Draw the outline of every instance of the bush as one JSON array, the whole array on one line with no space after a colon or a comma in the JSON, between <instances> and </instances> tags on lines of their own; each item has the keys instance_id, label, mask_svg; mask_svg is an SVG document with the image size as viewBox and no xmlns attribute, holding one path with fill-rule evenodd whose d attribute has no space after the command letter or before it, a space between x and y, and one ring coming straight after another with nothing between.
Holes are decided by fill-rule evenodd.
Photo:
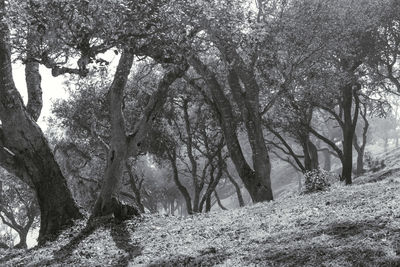
<instances>
[{"instance_id":1,"label":"bush","mask_svg":"<svg viewBox=\"0 0 400 267\"><path fill-rule=\"evenodd\" d=\"M385 161L383 160L379 160L378 158L374 158L371 153L367 152L366 152L364 156L364 159L367 165L369 171L376 172L386 167Z\"/></svg>"},{"instance_id":2,"label":"bush","mask_svg":"<svg viewBox=\"0 0 400 267\"><path fill-rule=\"evenodd\" d=\"M304 175L304 186L302 192L304 194L327 190L333 182L337 179L336 175L327 171L320 169L316 169L311 171L307 171Z\"/></svg>"}]
</instances>

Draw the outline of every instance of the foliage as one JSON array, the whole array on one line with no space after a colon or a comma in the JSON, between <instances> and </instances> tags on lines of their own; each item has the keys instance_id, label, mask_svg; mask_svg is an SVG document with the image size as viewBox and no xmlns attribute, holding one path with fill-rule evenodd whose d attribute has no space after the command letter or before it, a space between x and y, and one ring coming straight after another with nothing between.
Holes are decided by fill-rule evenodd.
<instances>
[{"instance_id":1,"label":"foliage","mask_svg":"<svg viewBox=\"0 0 400 267\"><path fill-rule=\"evenodd\" d=\"M311 193L315 193L315 192L328 190L331 185L333 181L338 179L337 175L322 169L316 169L311 171L307 171L304 175L304 187L302 193L306 194Z\"/></svg>"},{"instance_id":2,"label":"foliage","mask_svg":"<svg viewBox=\"0 0 400 267\"><path fill-rule=\"evenodd\" d=\"M7 173L4 170L0 169L0 216L2 224L14 230L19 236L20 242L18 245L19 248L26 248L26 236L30 230L38 227L39 221L39 209L36 198L33 191L26 185L16 180L14 176ZM8 240L10 237L5 236ZM15 238L12 235L12 240Z\"/></svg>"}]
</instances>

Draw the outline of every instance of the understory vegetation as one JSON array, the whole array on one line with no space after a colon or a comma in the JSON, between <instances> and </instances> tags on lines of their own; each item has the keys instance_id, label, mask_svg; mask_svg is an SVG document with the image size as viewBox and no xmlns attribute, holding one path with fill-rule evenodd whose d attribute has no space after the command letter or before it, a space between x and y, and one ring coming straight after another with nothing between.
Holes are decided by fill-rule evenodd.
<instances>
[{"instance_id":1,"label":"understory vegetation","mask_svg":"<svg viewBox=\"0 0 400 267\"><path fill-rule=\"evenodd\" d=\"M380 156L390 165L376 173L370 172L355 179L357 184L350 187L335 182L328 190L301 195L294 189L283 194L274 202L257 204L238 209L194 215L187 218L157 214L148 214L123 222L119 222L110 217L101 219L88 224L83 219L74 227L64 231L56 241L46 243L43 247L31 249L27 252L22 250L3 250L0 262L1 266L128 266L128 264L143 264L147 266L250 266L254 265L267 266L399 266L400 260L400 169L394 168L400 164L400 151L398 149Z\"/></svg>"}]
</instances>

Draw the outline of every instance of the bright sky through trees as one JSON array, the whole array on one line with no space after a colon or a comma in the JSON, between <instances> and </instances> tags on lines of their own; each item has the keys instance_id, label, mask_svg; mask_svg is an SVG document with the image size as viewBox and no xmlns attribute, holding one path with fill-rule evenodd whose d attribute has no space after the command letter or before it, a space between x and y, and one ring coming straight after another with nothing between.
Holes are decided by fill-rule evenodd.
<instances>
[{"instance_id":1,"label":"bright sky through trees","mask_svg":"<svg viewBox=\"0 0 400 267\"><path fill-rule=\"evenodd\" d=\"M51 74L51 70L41 66L40 71L42 78L43 100L43 110L38 122L39 126L45 131L47 127L46 119L50 114L51 107L52 103L52 99L60 98L64 98L68 95L63 85L63 80L66 78L62 76L54 77ZM27 95L26 84L25 79L24 66L20 64L13 64L13 74L15 82L17 88L20 92L23 98L26 104L27 99Z\"/></svg>"}]
</instances>

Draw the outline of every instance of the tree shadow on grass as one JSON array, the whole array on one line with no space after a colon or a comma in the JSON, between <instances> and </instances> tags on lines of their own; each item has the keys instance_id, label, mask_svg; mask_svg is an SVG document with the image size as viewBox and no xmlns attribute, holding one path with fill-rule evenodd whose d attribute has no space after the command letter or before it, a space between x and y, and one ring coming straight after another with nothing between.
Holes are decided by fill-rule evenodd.
<instances>
[{"instance_id":1,"label":"tree shadow on grass","mask_svg":"<svg viewBox=\"0 0 400 267\"><path fill-rule=\"evenodd\" d=\"M142 254L142 247L133 243L130 237L130 233L127 229L125 222L120 222L116 221L115 223L111 225L111 235L113 240L118 248L126 252L128 254L116 260L112 265L115 266L128 266L130 260Z\"/></svg>"},{"instance_id":2,"label":"tree shadow on grass","mask_svg":"<svg viewBox=\"0 0 400 267\"><path fill-rule=\"evenodd\" d=\"M53 253L54 257L49 260L45 260L38 263L37 266L43 266L55 264L60 263L64 260L71 256L74 250L78 247L80 243L92 234L95 230L104 225L111 222L112 218L97 218L95 219L89 219L84 228L74 237L65 245L58 250Z\"/></svg>"},{"instance_id":3,"label":"tree shadow on grass","mask_svg":"<svg viewBox=\"0 0 400 267\"><path fill-rule=\"evenodd\" d=\"M306 246L297 248L293 248L279 251L275 250L269 251L266 250L261 253L257 253L254 257L248 260L253 264L259 264L267 266L325 266L328 264L333 264L333 266L399 266L397 265L392 265L395 261L392 259L385 258L385 253L378 248L374 249L367 249L355 247L346 247L334 248L322 246L313 245L311 246Z\"/></svg>"},{"instance_id":4,"label":"tree shadow on grass","mask_svg":"<svg viewBox=\"0 0 400 267\"><path fill-rule=\"evenodd\" d=\"M380 220L371 220L367 221L351 222L346 222L334 223L330 224L326 227L315 232L315 236L323 234L340 238L347 238L358 235L363 236L375 235L379 235L383 229L384 230L387 222Z\"/></svg>"},{"instance_id":5,"label":"tree shadow on grass","mask_svg":"<svg viewBox=\"0 0 400 267\"><path fill-rule=\"evenodd\" d=\"M212 249L204 252L198 256L193 256L181 255L175 256L169 259L163 259L147 265L148 267L167 266L175 267L176 266L214 266L223 262L227 259L229 255L224 252L219 252L212 248Z\"/></svg>"},{"instance_id":6,"label":"tree shadow on grass","mask_svg":"<svg viewBox=\"0 0 400 267\"><path fill-rule=\"evenodd\" d=\"M13 251L15 250L9 250L9 252L7 252L7 253L4 257L0 258L0 264L4 263L14 258L21 256L24 252L21 252L21 250Z\"/></svg>"},{"instance_id":7,"label":"tree shadow on grass","mask_svg":"<svg viewBox=\"0 0 400 267\"><path fill-rule=\"evenodd\" d=\"M400 239L400 231L386 227L387 221L381 220L368 220L370 221L345 222L332 223L324 227L321 227L315 230L309 229L305 231L300 231L296 234L282 235L278 237L266 239L260 242L260 248L254 252L254 256L250 256L245 259L246 265L257 264L264 266L324 266L328 265L333 266L400 266L400 246L395 241ZM326 235L331 242L311 240ZM392 244L384 246L380 245L383 238ZM279 242L273 243L277 238Z\"/></svg>"},{"instance_id":8,"label":"tree shadow on grass","mask_svg":"<svg viewBox=\"0 0 400 267\"><path fill-rule=\"evenodd\" d=\"M346 222L335 222L327 225L323 227L317 225L313 225L316 229L314 230L311 228L305 230L304 227L299 233L288 236L287 237L291 239L285 241L295 241L311 239L320 236L324 234L340 239L344 239L359 235L362 236L369 237L370 235L374 235L379 237L385 229L387 221L379 220L370 220L368 221L362 221L356 222L352 221Z\"/></svg>"}]
</instances>

